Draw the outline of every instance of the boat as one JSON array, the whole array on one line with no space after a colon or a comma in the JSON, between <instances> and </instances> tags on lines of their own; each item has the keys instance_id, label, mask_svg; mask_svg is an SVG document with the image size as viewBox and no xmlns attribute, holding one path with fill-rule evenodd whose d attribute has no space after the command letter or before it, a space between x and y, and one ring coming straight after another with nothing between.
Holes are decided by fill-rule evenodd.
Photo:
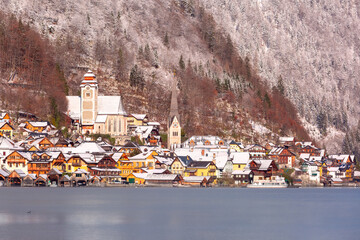
<instances>
[{"instance_id":1,"label":"boat","mask_svg":"<svg viewBox=\"0 0 360 240\"><path fill-rule=\"evenodd\" d=\"M280 177L278 176L274 179L276 180L260 180L256 181L251 184L247 185L248 188L287 188L288 186L286 182L285 181L284 177Z\"/></svg>"}]
</instances>

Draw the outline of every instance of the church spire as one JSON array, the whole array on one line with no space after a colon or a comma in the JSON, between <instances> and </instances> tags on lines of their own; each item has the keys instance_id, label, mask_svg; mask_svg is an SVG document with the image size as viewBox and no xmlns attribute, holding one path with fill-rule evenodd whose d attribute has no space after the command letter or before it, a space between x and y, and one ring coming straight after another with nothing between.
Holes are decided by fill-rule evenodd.
<instances>
[{"instance_id":1,"label":"church spire","mask_svg":"<svg viewBox=\"0 0 360 240\"><path fill-rule=\"evenodd\" d=\"M170 126L172 122L174 117L176 117L178 121L180 121L178 109L177 94L176 85L177 82L175 78L174 79L172 85L171 103L170 107L169 122L169 126Z\"/></svg>"}]
</instances>

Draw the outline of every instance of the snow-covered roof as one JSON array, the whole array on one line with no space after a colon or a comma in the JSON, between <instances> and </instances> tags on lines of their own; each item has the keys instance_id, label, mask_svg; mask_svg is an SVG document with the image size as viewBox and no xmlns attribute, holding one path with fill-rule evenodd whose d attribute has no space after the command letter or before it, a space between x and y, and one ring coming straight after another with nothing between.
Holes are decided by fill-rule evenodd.
<instances>
[{"instance_id":1,"label":"snow-covered roof","mask_svg":"<svg viewBox=\"0 0 360 240\"><path fill-rule=\"evenodd\" d=\"M13 149L15 144L14 143L14 142L6 137L4 137L0 136L0 149Z\"/></svg>"},{"instance_id":2,"label":"snow-covered roof","mask_svg":"<svg viewBox=\"0 0 360 240\"><path fill-rule=\"evenodd\" d=\"M126 115L126 112L124 108L122 103L121 96L98 96L98 114L118 115Z\"/></svg>"},{"instance_id":3,"label":"snow-covered roof","mask_svg":"<svg viewBox=\"0 0 360 240\"><path fill-rule=\"evenodd\" d=\"M233 164L247 164L250 158L250 156L249 152L235 152L230 154L230 158L232 159Z\"/></svg>"},{"instance_id":4,"label":"snow-covered roof","mask_svg":"<svg viewBox=\"0 0 360 240\"><path fill-rule=\"evenodd\" d=\"M75 119L80 119L80 100L81 100L80 96L66 96L66 98L68 102L68 114L70 118Z\"/></svg>"},{"instance_id":5,"label":"snow-covered roof","mask_svg":"<svg viewBox=\"0 0 360 240\"><path fill-rule=\"evenodd\" d=\"M243 169L245 170L236 170L232 172L232 175L247 175L251 173L251 170L247 169Z\"/></svg>"},{"instance_id":6,"label":"snow-covered roof","mask_svg":"<svg viewBox=\"0 0 360 240\"><path fill-rule=\"evenodd\" d=\"M100 153L104 153L105 151L100 145L95 142L82 142L80 145L73 149L73 153L91 153L95 152Z\"/></svg>"},{"instance_id":7,"label":"snow-covered roof","mask_svg":"<svg viewBox=\"0 0 360 240\"><path fill-rule=\"evenodd\" d=\"M27 175L20 169L15 169L14 171L21 177L25 177Z\"/></svg>"},{"instance_id":8,"label":"snow-covered roof","mask_svg":"<svg viewBox=\"0 0 360 240\"><path fill-rule=\"evenodd\" d=\"M203 176L188 176L190 177L185 177L183 178L184 182L191 182L200 183L205 179L207 178Z\"/></svg>"},{"instance_id":9,"label":"snow-covered roof","mask_svg":"<svg viewBox=\"0 0 360 240\"><path fill-rule=\"evenodd\" d=\"M107 118L107 115L97 115L95 122L98 123L105 123Z\"/></svg>"},{"instance_id":10,"label":"snow-covered roof","mask_svg":"<svg viewBox=\"0 0 360 240\"><path fill-rule=\"evenodd\" d=\"M290 142L294 141L294 137L280 137L279 140L281 142Z\"/></svg>"},{"instance_id":11,"label":"snow-covered roof","mask_svg":"<svg viewBox=\"0 0 360 240\"><path fill-rule=\"evenodd\" d=\"M145 114L131 114L133 117L139 120L144 120L145 119L147 115Z\"/></svg>"},{"instance_id":12,"label":"snow-covered roof","mask_svg":"<svg viewBox=\"0 0 360 240\"><path fill-rule=\"evenodd\" d=\"M30 121L29 124L35 127L45 127L49 125L48 122L36 122Z\"/></svg>"},{"instance_id":13,"label":"snow-covered roof","mask_svg":"<svg viewBox=\"0 0 360 240\"><path fill-rule=\"evenodd\" d=\"M147 125L152 126L160 126L160 123L158 122L148 122Z\"/></svg>"},{"instance_id":14,"label":"snow-covered roof","mask_svg":"<svg viewBox=\"0 0 360 240\"><path fill-rule=\"evenodd\" d=\"M0 175L4 176L5 177L9 176L9 173L4 170L0 168Z\"/></svg>"},{"instance_id":15,"label":"snow-covered roof","mask_svg":"<svg viewBox=\"0 0 360 240\"><path fill-rule=\"evenodd\" d=\"M146 178L146 180L172 180L177 179L175 178L179 175L175 174L148 174Z\"/></svg>"}]
</instances>

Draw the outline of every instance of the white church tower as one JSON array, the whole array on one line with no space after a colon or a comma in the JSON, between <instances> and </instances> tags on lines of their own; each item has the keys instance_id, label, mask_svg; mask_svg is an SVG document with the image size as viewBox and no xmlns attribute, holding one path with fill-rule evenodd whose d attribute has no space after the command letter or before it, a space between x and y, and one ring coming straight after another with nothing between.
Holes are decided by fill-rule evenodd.
<instances>
[{"instance_id":1,"label":"white church tower","mask_svg":"<svg viewBox=\"0 0 360 240\"><path fill-rule=\"evenodd\" d=\"M176 80L174 80L172 88L171 104L170 108L170 112L168 122L168 130L167 145L168 149L175 149L175 148L180 146L181 142L181 132L180 119L178 111L177 93L176 88Z\"/></svg>"},{"instance_id":2,"label":"white church tower","mask_svg":"<svg viewBox=\"0 0 360 240\"><path fill-rule=\"evenodd\" d=\"M84 76L84 80L82 81L80 86L81 88L81 98L80 109L81 107L80 114L81 112L80 121L82 129L81 130L83 134L87 133L93 133L94 129L95 120L97 115L98 105L98 84L95 76L90 69Z\"/></svg>"}]
</instances>

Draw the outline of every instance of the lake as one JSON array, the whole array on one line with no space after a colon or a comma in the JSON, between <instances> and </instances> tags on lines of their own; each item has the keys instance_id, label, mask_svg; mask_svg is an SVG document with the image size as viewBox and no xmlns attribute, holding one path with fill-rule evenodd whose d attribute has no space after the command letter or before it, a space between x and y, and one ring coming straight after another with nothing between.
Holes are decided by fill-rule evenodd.
<instances>
[{"instance_id":1,"label":"lake","mask_svg":"<svg viewBox=\"0 0 360 240\"><path fill-rule=\"evenodd\" d=\"M360 189L350 188L314 188L292 189L250 189L228 188L0 188L0 240L13 239L133 239L247 239L337 239L360 239Z\"/></svg>"}]
</instances>

